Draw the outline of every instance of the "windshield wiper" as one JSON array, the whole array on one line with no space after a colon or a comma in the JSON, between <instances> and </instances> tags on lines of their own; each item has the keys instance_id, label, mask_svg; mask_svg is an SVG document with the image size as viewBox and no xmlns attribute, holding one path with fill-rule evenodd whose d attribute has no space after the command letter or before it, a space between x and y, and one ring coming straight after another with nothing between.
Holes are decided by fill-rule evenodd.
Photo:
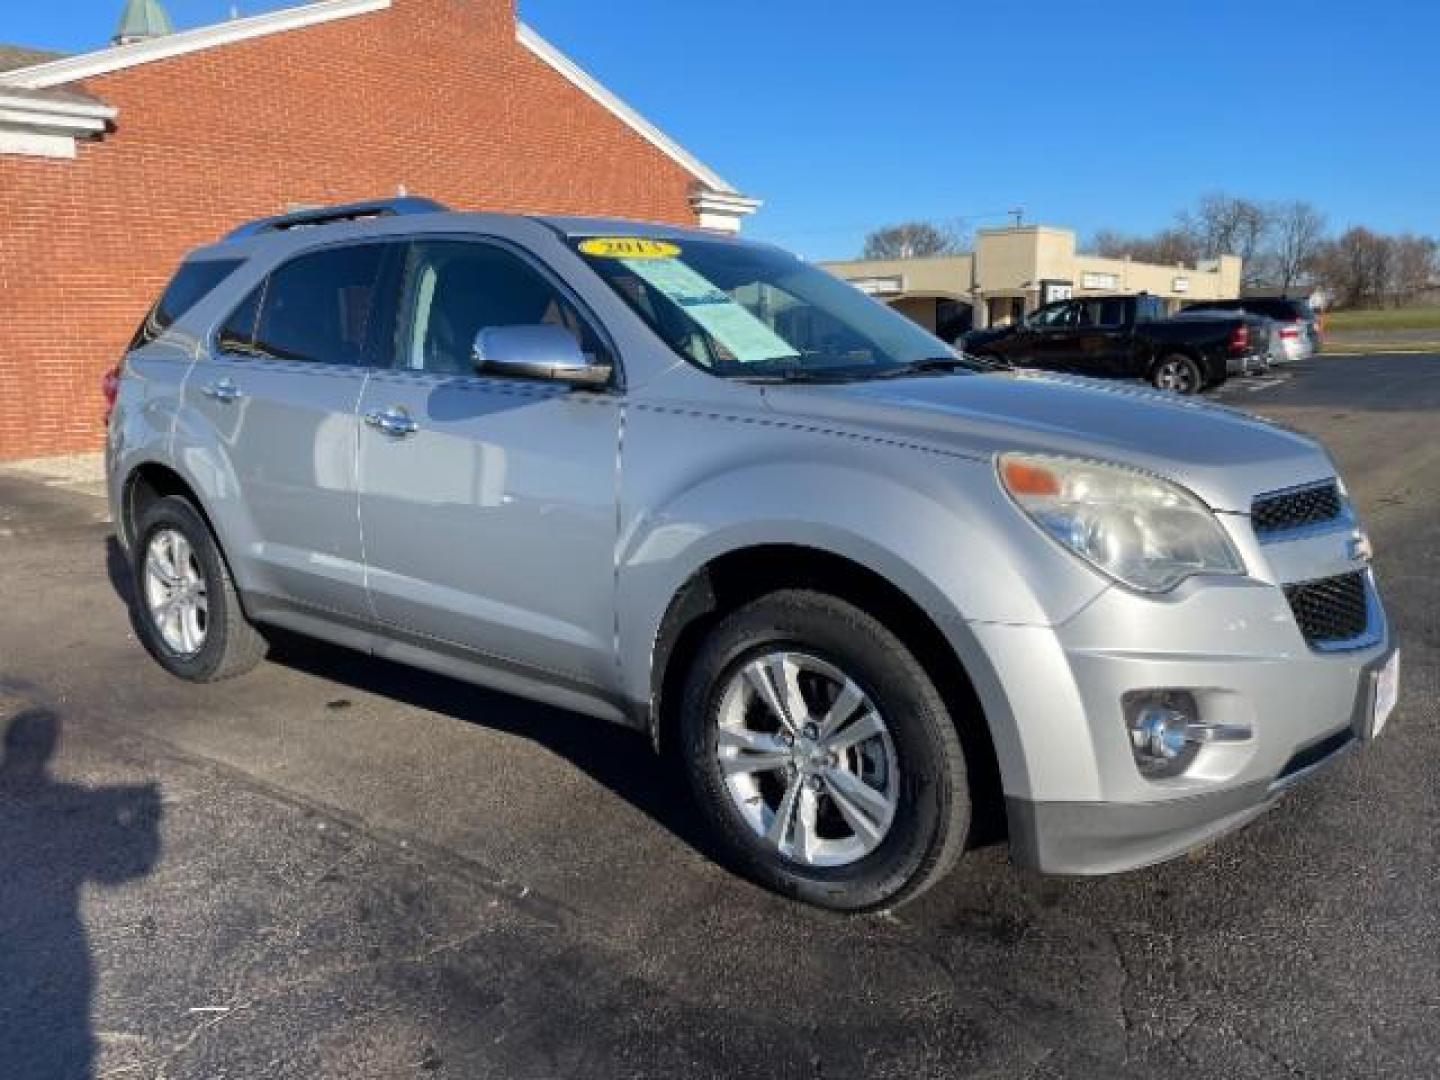
<instances>
[{"instance_id":1,"label":"windshield wiper","mask_svg":"<svg viewBox=\"0 0 1440 1080\"><path fill-rule=\"evenodd\" d=\"M873 378L896 378L935 373L952 373L958 370L973 371L988 370L989 366L977 358L970 357L947 356L943 357L931 357L916 361L876 374Z\"/></svg>"},{"instance_id":2,"label":"windshield wiper","mask_svg":"<svg viewBox=\"0 0 1440 1080\"><path fill-rule=\"evenodd\" d=\"M747 374L740 377L746 382L779 384L784 383L839 383L853 381L856 377L853 373L831 372L820 370L809 370L801 368L790 368L771 372Z\"/></svg>"}]
</instances>

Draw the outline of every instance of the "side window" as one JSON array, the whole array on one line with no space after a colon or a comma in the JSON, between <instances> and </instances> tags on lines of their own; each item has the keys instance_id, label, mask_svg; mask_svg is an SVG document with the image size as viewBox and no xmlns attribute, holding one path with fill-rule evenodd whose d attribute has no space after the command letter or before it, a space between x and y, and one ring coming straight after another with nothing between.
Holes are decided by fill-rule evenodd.
<instances>
[{"instance_id":1,"label":"side window","mask_svg":"<svg viewBox=\"0 0 1440 1080\"><path fill-rule=\"evenodd\" d=\"M1043 327L1063 327L1073 324L1076 310L1076 305L1070 302L1061 302L1037 310L1034 314L1034 324Z\"/></svg>"},{"instance_id":2,"label":"side window","mask_svg":"<svg viewBox=\"0 0 1440 1080\"><path fill-rule=\"evenodd\" d=\"M254 352L254 331L265 286L263 282L254 288L242 303L229 316L217 336L217 344L221 351L249 354Z\"/></svg>"},{"instance_id":3,"label":"side window","mask_svg":"<svg viewBox=\"0 0 1440 1080\"><path fill-rule=\"evenodd\" d=\"M322 250L298 257L274 270L265 289L250 349L244 350L271 359L353 366L364 363L367 340L379 295L380 273L386 250L385 245L369 244Z\"/></svg>"},{"instance_id":4,"label":"side window","mask_svg":"<svg viewBox=\"0 0 1440 1080\"><path fill-rule=\"evenodd\" d=\"M1125 303L1123 299L1117 298L1109 298L1098 303L1098 311L1095 316L1095 325L1105 327L1117 327L1123 325L1125 320Z\"/></svg>"},{"instance_id":5,"label":"side window","mask_svg":"<svg viewBox=\"0 0 1440 1080\"><path fill-rule=\"evenodd\" d=\"M406 276L406 295L402 311L395 367L446 375L473 374L471 350L478 331L488 327L543 324L561 325L572 333L592 358L605 351L593 329L558 288L516 254L486 242L420 241L411 246Z\"/></svg>"},{"instance_id":6,"label":"side window","mask_svg":"<svg viewBox=\"0 0 1440 1080\"><path fill-rule=\"evenodd\" d=\"M138 349L151 343L210 293L242 264L241 260L219 260L191 261L182 264L131 340L130 349Z\"/></svg>"}]
</instances>

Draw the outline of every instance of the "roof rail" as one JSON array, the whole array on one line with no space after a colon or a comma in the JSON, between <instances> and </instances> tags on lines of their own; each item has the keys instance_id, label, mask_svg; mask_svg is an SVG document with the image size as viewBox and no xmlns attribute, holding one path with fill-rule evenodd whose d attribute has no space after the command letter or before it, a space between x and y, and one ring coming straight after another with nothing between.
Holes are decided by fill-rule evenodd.
<instances>
[{"instance_id":1,"label":"roof rail","mask_svg":"<svg viewBox=\"0 0 1440 1080\"><path fill-rule=\"evenodd\" d=\"M443 204L424 197L397 197L392 199L376 200L300 211L259 219L238 227L224 237L227 241L251 237L270 232L278 232L333 223L357 221L372 218L442 212L449 210Z\"/></svg>"}]
</instances>

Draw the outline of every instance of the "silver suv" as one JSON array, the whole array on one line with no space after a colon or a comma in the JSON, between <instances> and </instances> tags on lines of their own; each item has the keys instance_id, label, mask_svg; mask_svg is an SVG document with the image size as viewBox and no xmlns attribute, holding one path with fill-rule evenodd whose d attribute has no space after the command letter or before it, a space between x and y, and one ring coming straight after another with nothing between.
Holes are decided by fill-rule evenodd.
<instances>
[{"instance_id":1,"label":"silver suv","mask_svg":"<svg viewBox=\"0 0 1440 1080\"><path fill-rule=\"evenodd\" d=\"M989 821L1005 824L1014 860L1055 873L1108 873L1164 860L1255 817L1296 781L1377 733L1394 702L1398 666L1361 533L1331 459L1314 441L1255 418L1134 387L982 367L839 280L773 247L677 228L615 221L463 214L411 199L258 221L189 256L139 331L124 361L108 439L109 491L118 532L133 565L138 621L147 650L171 673L198 682L238 675L263 658L266 627L281 627L645 730L687 779L725 857L747 875L809 903L853 911L897 904L939 880Z\"/></svg>"}]
</instances>

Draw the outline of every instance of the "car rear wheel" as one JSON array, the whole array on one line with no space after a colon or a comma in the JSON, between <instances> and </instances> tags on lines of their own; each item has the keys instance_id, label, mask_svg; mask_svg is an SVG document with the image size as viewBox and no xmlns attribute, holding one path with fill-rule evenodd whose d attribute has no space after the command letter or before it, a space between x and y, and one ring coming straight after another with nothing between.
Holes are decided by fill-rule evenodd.
<instances>
[{"instance_id":1,"label":"car rear wheel","mask_svg":"<svg viewBox=\"0 0 1440 1080\"><path fill-rule=\"evenodd\" d=\"M962 851L971 817L964 758L954 722L923 667L891 631L867 613L830 595L799 590L772 593L732 613L715 628L695 659L686 687L681 734L690 785L723 853L742 873L780 892L823 907L853 912L891 906L913 897L944 876Z\"/></svg>"},{"instance_id":2,"label":"car rear wheel","mask_svg":"<svg viewBox=\"0 0 1440 1080\"><path fill-rule=\"evenodd\" d=\"M1151 373L1151 382L1157 389L1170 391L1184 395L1192 395L1200 392L1205 387L1205 379L1198 363L1191 357L1180 354L1172 354L1163 357L1156 363Z\"/></svg>"},{"instance_id":3,"label":"car rear wheel","mask_svg":"<svg viewBox=\"0 0 1440 1080\"><path fill-rule=\"evenodd\" d=\"M214 682L242 674L257 665L266 655L267 642L245 617L229 571L206 522L187 500L173 495L159 500L143 512L136 526L133 564L137 630L148 652L170 673L193 682Z\"/></svg>"}]
</instances>

